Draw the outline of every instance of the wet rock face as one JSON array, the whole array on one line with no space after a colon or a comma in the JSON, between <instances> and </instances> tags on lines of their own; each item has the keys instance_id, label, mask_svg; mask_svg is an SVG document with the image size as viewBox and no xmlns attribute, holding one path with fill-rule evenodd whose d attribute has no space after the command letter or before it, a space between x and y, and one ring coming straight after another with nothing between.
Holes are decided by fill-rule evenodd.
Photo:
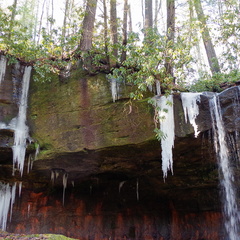
<instances>
[{"instance_id":1,"label":"wet rock face","mask_svg":"<svg viewBox=\"0 0 240 240\"><path fill-rule=\"evenodd\" d=\"M146 178L138 179L126 179L121 186L118 180L109 175L105 175L96 179L87 180L79 185L69 186L66 190L66 195L64 205L63 204L62 187L52 189L52 192L48 195L44 192L34 192L29 189L22 192L21 200L17 200L14 206L14 212L11 223L9 224L8 231L20 232L59 233L80 239L91 239L95 240L104 239L138 239L142 240L149 239L217 239L222 239L223 232L222 231L221 215L216 207L219 203L217 189L180 189L173 191L169 189L159 189L159 185L155 182ZM205 197L206 193L209 197L207 203Z\"/></svg>"},{"instance_id":2,"label":"wet rock face","mask_svg":"<svg viewBox=\"0 0 240 240\"><path fill-rule=\"evenodd\" d=\"M185 122L180 95L174 94L175 133L176 137L173 152L173 174L169 172L167 179L163 181L161 166L161 147L154 135L154 108L145 102L128 104L127 94L113 104L110 84L104 75L84 77L75 70L70 78L54 78L51 83L32 82L30 90L28 120L31 136L40 144L41 153L33 164L32 170L27 174L27 156L23 176L12 176L12 153L11 149L13 132L9 130L0 130L0 181L23 182L22 197L17 197L13 212L12 220L8 225L8 231L20 233L58 233L81 239L132 239L140 240L157 239L166 240L205 239L214 240L224 239L219 191L218 170L213 145L208 96L202 95L199 104L199 115L196 120L200 131L199 138L194 138L193 126ZM232 134L239 121L239 107L238 103L239 89L235 87L220 93L220 101L227 131ZM15 90L10 76L18 76L20 72L7 69L6 75L8 87L3 84L2 89L6 89L6 93L0 95L0 122L16 115L16 102L11 92ZM131 91L125 88L122 92ZM55 177L51 180L53 172Z\"/></svg>"}]
</instances>

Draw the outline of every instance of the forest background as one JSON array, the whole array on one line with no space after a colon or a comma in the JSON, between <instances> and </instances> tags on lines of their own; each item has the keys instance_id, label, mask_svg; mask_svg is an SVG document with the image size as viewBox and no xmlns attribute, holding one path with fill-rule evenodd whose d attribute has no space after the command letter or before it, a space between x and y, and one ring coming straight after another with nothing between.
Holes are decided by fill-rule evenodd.
<instances>
[{"instance_id":1,"label":"forest background","mask_svg":"<svg viewBox=\"0 0 240 240\"><path fill-rule=\"evenodd\" d=\"M130 94L132 99L139 99L143 97L145 92L150 90L155 94L169 93L173 91L221 91L223 85L231 84L240 80L240 0L234 0L134 0L47 0L14 0L10 1L0 0L0 51L6 55L10 64L18 60L31 64L35 69L34 79L42 82L51 80L48 73L57 73L76 63L80 63L85 71L89 74L105 73L119 82L135 85L137 90Z\"/></svg>"}]
</instances>

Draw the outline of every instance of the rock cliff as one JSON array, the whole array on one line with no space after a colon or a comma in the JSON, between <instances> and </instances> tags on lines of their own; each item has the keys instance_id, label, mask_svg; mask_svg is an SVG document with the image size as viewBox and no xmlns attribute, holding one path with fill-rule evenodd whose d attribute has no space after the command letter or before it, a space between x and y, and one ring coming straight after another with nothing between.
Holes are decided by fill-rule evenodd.
<instances>
[{"instance_id":1,"label":"rock cliff","mask_svg":"<svg viewBox=\"0 0 240 240\"><path fill-rule=\"evenodd\" d=\"M40 153L34 161L29 156L34 155L33 144L28 147L23 177L18 174L12 175L12 147L13 130L0 129L0 165L1 181L10 182L22 182L22 195L17 197L13 209L12 219L7 226L8 231L20 233L57 233L81 239L135 239L140 240L155 239L170 240L191 239L224 239L224 233L219 192L218 167L213 147L212 126L207 93L202 95L199 104L199 114L196 120L200 131L198 138L194 138L193 126L185 122L180 93L174 94L175 132L175 146L173 150L173 176L170 172L164 182L161 167L161 147L154 135L154 108L144 101L130 103L127 94L131 90L131 86L122 86L120 99L115 102L112 101L110 81L104 75L88 76L78 69L73 69L70 77L54 77L51 82L42 83L31 81L29 97L28 120L30 134L36 145L40 144ZM17 72L10 64L0 87L0 122L7 124L17 113L17 96L14 89L18 89L15 85L21 77L21 71ZM236 139L239 126L239 87L234 87L224 91L220 96L223 116L229 139ZM28 160L32 168L27 174ZM239 141L233 141L238 147Z\"/></svg>"}]
</instances>

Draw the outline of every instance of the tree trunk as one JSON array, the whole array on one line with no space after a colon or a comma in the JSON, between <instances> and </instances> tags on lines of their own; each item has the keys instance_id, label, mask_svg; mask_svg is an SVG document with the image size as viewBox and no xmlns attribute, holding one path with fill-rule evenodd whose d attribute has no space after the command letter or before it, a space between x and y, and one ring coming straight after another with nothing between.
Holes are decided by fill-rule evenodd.
<instances>
[{"instance_id":1,"label":"tree trunk","mask_svg":"<svg viewBox=\"0 0 240 240\"><path fill-rule=\"evenodd\" d=\"M96 12L97 4L97 0L88 0L87 2L85 14L83 21L82 28L82 32L78 49L81 51L89 51L92 47L92 41L94 26Z\"/></svg>"},{"instance_id":2,"label":"tree trunk","mask_svg":"<svg viewBox=\"0 0 240 240\"><path fill-rule=\"evenodd\" d=\"M200 0L194 0L194 4L198 19L202 26L202 36L208 60L209 65L212 73L220 72L220 68L216 54L212 41L206 21L202 6Z\"/></svg>"},{"instance_id":3,"label":"tree trunk","mask_svg":"<svg viewBox=\"0 0 240 240\"><path fill-rule=\"evenodd\" d=\"M157 30L158 24L158 18L159 12L161 8L162 2L162 0L155 0L155 7L154 22L154 28L156 28Z\"/></svg>"},{"instance_id":4,"label":"tree trunk","mask_svg":"<svg viewBox=\"0 0 240 240\"><path fill-rule=\"evenodd\" d=\"M63 21L62 34L62 41L61 41L63 52L65 48L66 47L64 47L66 35L67 24L67 20L69 12L69 0L65 0L65 4L64 17Z\"/></svg>"},{"instance_id":5,"label":"tree trunk","mask_svg":"<svg viewBox=\"0 0 240 240\"><path fill-rule=\"evenodd\" d=\"M44 0L43 4L42 5L42 10L40 20L38 34L38 40L37 44L39 45L41 36L42 24L44 12L44 8L45 6L46 0Z\"/></svg>"},{"instance_id":6,"label":"tree trunk","mask_svg":"<svg viewBox=\"0 0 240 240\"><path fill-rule=\"evenodd\" d=\"M122 43L124 49L125 48L127 44L127 25L128 9L128 0L124 0L124 6L123 21L123 39ZM121 57L121 62L125 61L126 59L126 51L127 50L123 49Z\"/></svg>"},{"instance_id":7,"label":"tree trunk","mask_svg":"<svg viewBox=\"0 0 240 240\"><path fill-rule=\"evenodd\" d=\"M174 42L175 32L175 0L167 0L167 41L170 42L171 40L172 44ZM166 73L171 76L173 77L173 81L174 83L174 78L173 67L171 61L171 56L167 56L165 63Z\"/></svg>"},{"instance_id":8,"label":"tree trunk","mask_svg":"<svg viewBox=\"0 0 240 240\"><path fill-rule=\"evenodd\" d=\"M131 9L130 5L128 5L128 13L129 25L128 23L129 27L129 31L132 32L133 30L132 26L132 22Z\"/></svg>"},{"instance_id":9,"label":"tree trunk","mask_svg":"<svg viewBox=\"0 0 240 240\"><path fill-rule=\"evenodd\" d=\"M116 0L110 0L110 23L111 35L113 47L113 52L112 52L115 59L113 60L112 64L116 66L118 54L118 49L117 45L118 41L117 22L117 15Z\"/></svg>"},{"instance_id":10,"label":"tree trunk","mask_svg":"<svg viewBox=\"0 0 240 240\"><path fill-rule=\"evenodd\" d=\"M11 33L13 29L15 17L16 17L17 2L17 0L14 0L14 2L12 6L12 13L10 23L9 33L8 35L9 41L11 38Z\"/></svg>"},{"instance_id":11,"label":"tree trunk","mask_svg":"<svg viewBox=\"0 0 240 240\"><path fill-rule=\"evenodd\" d=\"M103 0L103 4L104 20L104 47L107 65L109 65L109 56L108 43L109 45L108 36L108 30L107 9L106 0Z\"/></svg>"},{"instance_id":12,"label":"tree trunk","mask_svg":"<svg viewBox=\"0 0 240 240\"><path fill-rule=\"evenodd\" d=\"M152 0L145 0L145 17L144 28L146 32L145 31L145 35L146 33L149 29L152 29L153 25L153 17L152 4Z\"/></svg>"}]
</instances>

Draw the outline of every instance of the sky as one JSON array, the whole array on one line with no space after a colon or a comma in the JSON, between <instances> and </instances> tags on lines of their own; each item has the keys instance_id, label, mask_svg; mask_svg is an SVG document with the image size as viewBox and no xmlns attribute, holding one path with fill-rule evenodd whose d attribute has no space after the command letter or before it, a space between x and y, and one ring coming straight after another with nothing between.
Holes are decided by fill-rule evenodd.
<instances>
[{"instance_id":1,"label":"sky","mask_svg":"<svg viewBox=\"0 0 240 240\"><path fill-rule=\"evenodd\" d=\"M139 29L143 27L142 24L143 21L141 4L142 0L129 0L129 4L131 5L133 26L134 31L138 31ZM63 22L64 10L65 4L65 0L53 0L54 4L54 17L59 26L61 26ZM118 0L118 7L117 5L118 10L117 15L118 13L118 17L122 18L123 16L123 1ZM9 6L13 4L14 0L0 0L0 5L4 7L5 7ZM83 0L75 0L75 4L79 6L83 4ZM97 14L99 15L101 10L100 11L101 5L102 5L100 0L98 0L98 10ZM165 23L164 22L163 19L161 15L165 15L162 13L160 14L161 22ZM39 0L40 4L41 7L44 1L44 0ZM18 0L19 3L24 2L24 0ZM166 1L161 1L164 2Z\"/></svg>"}]
</instances>

